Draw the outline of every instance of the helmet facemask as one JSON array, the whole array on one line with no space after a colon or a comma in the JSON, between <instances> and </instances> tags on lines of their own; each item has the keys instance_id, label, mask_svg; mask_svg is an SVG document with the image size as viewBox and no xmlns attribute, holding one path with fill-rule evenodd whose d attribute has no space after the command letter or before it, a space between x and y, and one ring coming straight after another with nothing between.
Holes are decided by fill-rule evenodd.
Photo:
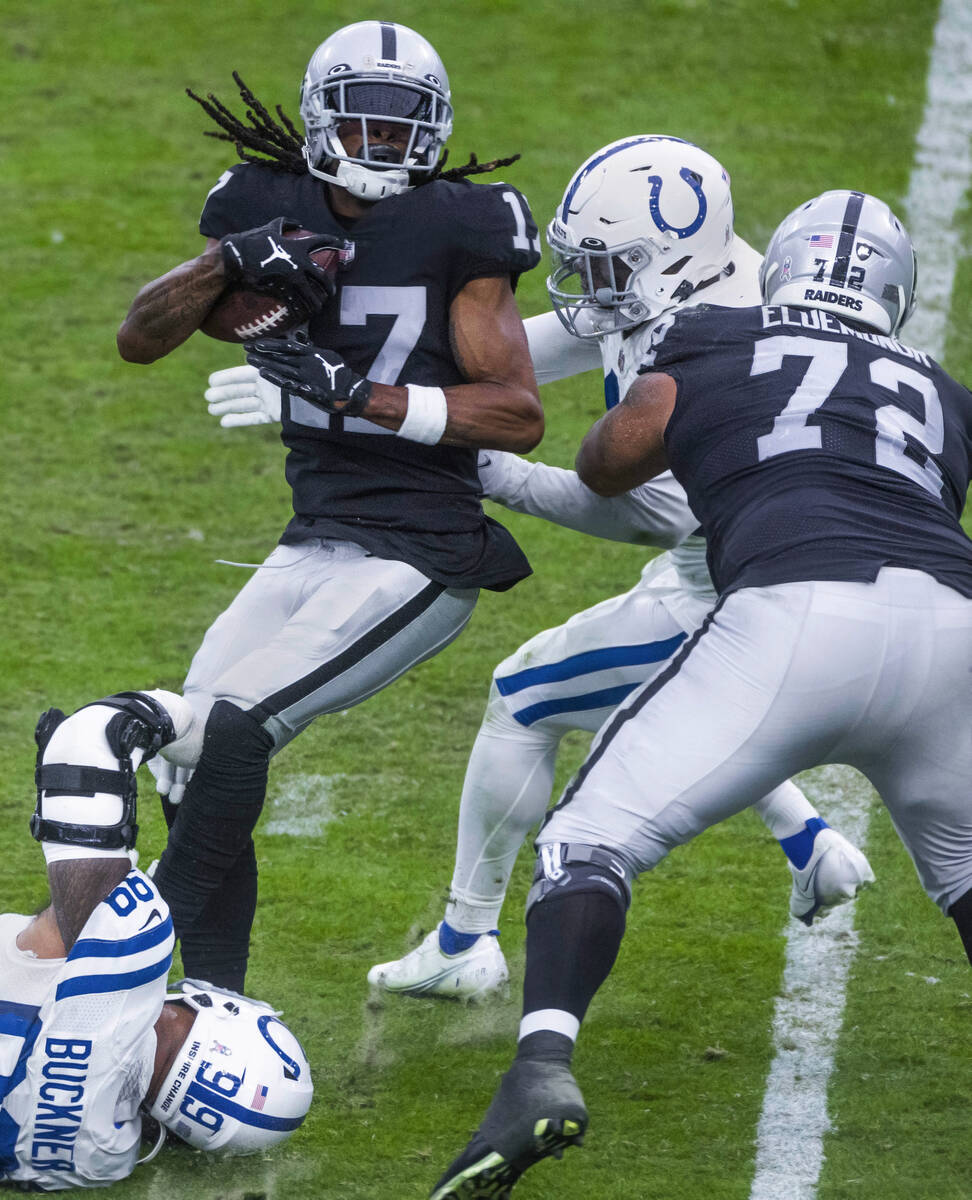
<instances>
[{"instance_id":1,"label":"helmet facemask","mask_svg":"<svg viewBox=\"0 0 972 1200\"><path fill-rule=\"evenodd\" d=\"M573 335L584 338L596 337L634 327L655 318L670 307L675 293L681 291L686 298L693 290L691 285L684 287L678 279L666 280L661 277L669 264L666 258L671 248L650 238L641 238L623 245L608 246L594 238L585 238L578 247L573 246L562 236L566 232L555 219L548 228L547 237L553 259L553 267L547 282L548 293L560 320ZM673 258L673 264L681 270L685 262Z\"/></svg>"}]
</instances>

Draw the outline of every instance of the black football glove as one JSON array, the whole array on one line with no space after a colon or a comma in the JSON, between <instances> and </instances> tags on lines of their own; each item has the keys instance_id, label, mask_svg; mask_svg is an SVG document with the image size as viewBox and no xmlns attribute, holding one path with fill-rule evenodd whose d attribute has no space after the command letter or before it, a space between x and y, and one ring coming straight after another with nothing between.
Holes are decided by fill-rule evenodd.
<instances>
[{"instance_id":1,"label":"black football glove","mask_svg":"<svg viewBox=\"0 0 972 1200\"><path fill-rule=\"evenodd\" d=\"M261 376L282 389L301 397L332 414L357 417L364 409L372 392L372 383L352 370L338 354L294 337L263 338L245 344L247 361L258 370Z\"/></svg>"},{"instance_id":2,"label":"black football glove","mask_svg":"<svg viewBox=\"0 0 972 1200\"><path fill-rule=\"evenodd\" d=\"M335 282L331 275L314 261L310 254L324 248L345 249L344 239L328 235L296 239L284 237L284 231L301 228L298 222L281 217L261 227L224 236L220 243L227 281L259 292L276 296L288 303L305 318L320 309L336 290Z\"/></svg>"}]
</instances>

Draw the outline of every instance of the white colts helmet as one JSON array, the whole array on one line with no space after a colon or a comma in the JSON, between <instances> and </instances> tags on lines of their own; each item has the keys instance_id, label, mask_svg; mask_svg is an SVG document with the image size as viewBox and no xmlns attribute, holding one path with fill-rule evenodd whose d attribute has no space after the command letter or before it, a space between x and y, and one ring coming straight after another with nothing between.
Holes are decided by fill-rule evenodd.
<instances>
[{"instance_id":1,"label":"white colts helmet","mask_svg":"<svg viewBox=\"0 0 972 1200\"><path fill-rule=\"evenodd\" d=\"M303 1121L314 1095L309 1066L298 1040L270 1006L195 980L182 980L168 1000L179 1000L196 1010L197 1016L150 1108L150 1115L165 1128L198 1149L233 1155L256 1154L286 1139Z\"/></svg>"},{"instance_id":2,"label":"white colts helmet","mask_svg":"<svg viewBox=\"0 0 972 1200\"><path fill-rule=\"evenodd\" d=\"M772 236L759 276L765 303L823 309L891 336L897 332L913 311L916 301L916 258L912 242L901 223L885 203L860 191L831 190L805 203L786 217Z\"/></svg>"},{"instance_id":3,"label":"white colts helmet","mask_svg":"<svg viewBox=\"0 0 972 1200\"><path fill-rule=\"evenodd\" d=\"M733 237L733 212L728 172L711 156L693 144L668 136L646 135L621 139L595 152L575 173L546 235L553 257L553 269L546 285L562 324L577 337L597 337L644 323L683 303L700 287L719 278L730 265Z\"/></svg>"},{"instance_id":4,"label":"white colts helmet","mask_svg":"<svg viewBox=\"0 0 972 1200\"><path fill-rule=\"evenodd\" d=\"M405 191L412 186L412 176L433 172L452 127L449 84L443 63L430 43L410 28L391 22L365 21L343 27L322 43L310 59L301 89L300 111L306 134L304 153L310 174L344 188L360 199L373 202ZM409 128L409 142L401 156L386 144L369 146L369 120L380 118ZM364 142L358 155L349 155L339 136L339 128L351 125L360 131Z\"/></svg>"}]
</instances>

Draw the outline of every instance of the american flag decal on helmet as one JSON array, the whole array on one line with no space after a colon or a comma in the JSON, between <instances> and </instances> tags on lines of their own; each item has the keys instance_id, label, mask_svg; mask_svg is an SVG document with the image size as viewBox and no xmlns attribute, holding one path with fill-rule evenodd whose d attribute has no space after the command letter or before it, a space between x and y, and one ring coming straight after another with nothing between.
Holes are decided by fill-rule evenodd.
<instances>
[{"instance_id":1,"label":"american flag decal on helmet","mask_svg":"<svg viewBox=\"0 0 972 1200\"><path fill-rule=\"evenodd\" d=\"M260 1111L264 1108L268 1092L268 1086L259 1084L255 1090L251 1104L251 1108Z\"/></svg>"}]
</instances>

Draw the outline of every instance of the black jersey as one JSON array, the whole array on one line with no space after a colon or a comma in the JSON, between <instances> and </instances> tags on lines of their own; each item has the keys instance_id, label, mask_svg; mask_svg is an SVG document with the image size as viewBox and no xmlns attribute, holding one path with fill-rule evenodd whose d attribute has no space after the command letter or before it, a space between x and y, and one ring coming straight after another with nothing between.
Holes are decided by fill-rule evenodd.
<instances>
[{"instance_id":1,"label":"black jersey","mask_svg":"<svg viewBox=\"0 0 972 1200\"><path fill-rule=\"evenodd\" d=\"M800 580L873 581L884 565L921 570L972 598L972 544L959 524L972 469L972 394L926 355L890 338L854 327L823 311L775 306L738 309L703 307L687 310L657 330L644 369L665 372L677 382L677 399L665 435L668 460L707 536L710 571L719 592Z\"/></svg>"},{"instance_id":2,"label":"black jersey","mask_svg":"<svg viewBox=\"0 0 972 1200\"><path fill-rule=\"evenodd\" d=\"M200 232L212 238L258 226L284 215L312 231L349 238L356 245L352 264L338 276L337 295L309 322L308 333L315 343L340 353L349 366L376 383L447 387L464 382L449 341L449 306L466 283L479 277L508 274L513 282L539 262L539 239L525 198L511 185L437 181L379 202L354 222L334 216L321 180L257 164L240 164L225 172L208 196L200 221ZM333 416L304 400L284 394L282 438L289 450L286 471L293 493L294 516L282 538L287 543L318 535L353 540L378 556L406 561L437 581L453 587L484 587L502 590L529 574L529 565L508 531L481 511L476 449L414 443L364 419Z\"/></svg>"}]
</instances>

